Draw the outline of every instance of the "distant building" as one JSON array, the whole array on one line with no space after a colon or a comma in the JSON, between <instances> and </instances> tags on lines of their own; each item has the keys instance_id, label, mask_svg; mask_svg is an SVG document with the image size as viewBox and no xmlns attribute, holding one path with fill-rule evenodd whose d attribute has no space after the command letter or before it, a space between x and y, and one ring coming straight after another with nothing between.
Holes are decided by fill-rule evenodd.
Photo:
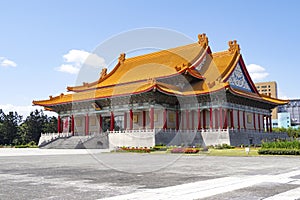
<instances>
[{"instance_id":1,"label":"distant building","mask_svg":"<svg viewBox=\"0 0 300 200\"><path fill-rule=\"evenodd\" d=\"M292 99L294 100L290 100L289 104L283 105L278 106L278 114L281 113L289 113L290 117L290 126L296 128L300 126L300 99Z\"/></svg>"},{"instance_id":2,"label":"distant building","mask_svg":"<svg viewBox=\"0 0 300 200\"><path fill-rule=\"evenodd\" d=\"M272 127L275 128L287 128L291 127L291 120L290 113L286 112L282 112L280 113L279 111L278 115L278 119L276 119L272 120Z\"/></svg>"},{"instance_id":3,"label":"distant building","mask_svg":"<svg viewBox=\"0 0 300 200\"><path fill-rule=\"evenodd\" d=\"M259 93L262 94L267 95L274 98L277 98L277 83L274 81L270 81L272 82L263 82L255 83L255 85ZM278 114L277 116L278 110L278 108L274 108L272 111L272 119L278 119Z\"/></svg>"}]
</instances>

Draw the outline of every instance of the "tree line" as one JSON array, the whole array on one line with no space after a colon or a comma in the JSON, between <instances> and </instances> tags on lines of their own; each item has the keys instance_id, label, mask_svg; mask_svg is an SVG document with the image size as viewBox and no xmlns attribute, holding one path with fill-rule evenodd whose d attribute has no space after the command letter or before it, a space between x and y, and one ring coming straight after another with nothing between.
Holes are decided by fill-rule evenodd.
<instances>
[{"instance_id":1,"label":"tree line","mask_svg":"<svg viewBox=\"0 0 300 200\"><path fill-rule=\"evenodd\" d=\"M291 127L286 128L282 127L278 128L273 128L273 132L280 132L287 133L289 137L295 138L299 138L300 136L300 127L295 128Z\"/></svg>"},{"instance_id":2,"label":"tree line","mask_svg":"<svg viewBox=\"0 0 300 200\"><path fill-rule=\"evenodd\" d=\"M2 109L0 109L0 145L16 145L27 144L33 142L37 144L42 133L50 133L57 132L57 118L53 116L48 116L44 114L42 110L36 110L32 112L23 121L23 117L16 112L10 112L7 114L4 113Z\"/></svg>"}]
</instances>

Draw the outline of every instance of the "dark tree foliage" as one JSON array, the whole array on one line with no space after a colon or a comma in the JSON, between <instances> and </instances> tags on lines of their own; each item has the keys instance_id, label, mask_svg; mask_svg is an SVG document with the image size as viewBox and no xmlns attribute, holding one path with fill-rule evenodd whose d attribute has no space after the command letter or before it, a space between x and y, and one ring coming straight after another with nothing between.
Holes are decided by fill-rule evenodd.
<instances>
[{"instance_id":1,"label":"dark tree foliage","mask_svg":"<svg viewBox=\"0 0 300 200\"><path fill-rule=\"evenodd\" d=\"M19 122L20 124L22 120L22 116L18 115L17 112L10 112L7 114L5 114L1 109L0 111L0 139L1 144L13 144L16 142L14 141L18 139L18 128Z\"/></svg>"},{"instance_id":2,"label":"dark tree foliage","mask_svg":"<svg viewBox=\"0 0 300 200\"><path fill-rule=\"evenodd\" d=\"M42 110L36 110L30 113L30 115L22 122L22 117L15 112L10 112L9 114L5 114L0 108L0 145L7 145L26 144L33 141L37 144L41 134L47 132L51 133L53 132L57 132L57 117L49 117L44 114Z\"/></svg>"}]
</instances>

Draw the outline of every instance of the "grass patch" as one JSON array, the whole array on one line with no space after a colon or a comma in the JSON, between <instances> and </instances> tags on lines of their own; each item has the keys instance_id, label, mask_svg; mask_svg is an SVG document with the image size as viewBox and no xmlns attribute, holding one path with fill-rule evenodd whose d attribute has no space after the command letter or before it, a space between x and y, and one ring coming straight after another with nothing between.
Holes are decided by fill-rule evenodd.
<instances>
[{"instance_id":1,"label":"grass patch","mask_svg":"<svg viewBox=\"0 0 300 200\"><path fill-rule=\"evenodd\" d=\"M207 155L212 156L258 156L258 148L250 148L250 151L248 155L246 151L245 152L245 148L236 148L232 149L209 149L209 152L208 150Z\"/></svg>"}]
</instances>

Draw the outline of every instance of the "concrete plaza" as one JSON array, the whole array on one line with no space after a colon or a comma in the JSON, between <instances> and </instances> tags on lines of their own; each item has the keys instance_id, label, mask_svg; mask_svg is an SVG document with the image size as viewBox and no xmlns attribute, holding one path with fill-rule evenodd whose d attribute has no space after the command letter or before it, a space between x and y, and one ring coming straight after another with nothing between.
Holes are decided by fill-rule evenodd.
<instances>
[{"instance_id":1,"label":"concrete plaza","mask_svg":"<svg viewBox=\"0 0 300 200\"><path fill-rule=\"evenodd\" d=\"M257 157L225 157L159 154L110 153L97 150L58 150L36 149L0 149L0 200L13 199L141 199L268 199L300 199L300 157L261 156Z\"/></svg>"}]
</instances>

